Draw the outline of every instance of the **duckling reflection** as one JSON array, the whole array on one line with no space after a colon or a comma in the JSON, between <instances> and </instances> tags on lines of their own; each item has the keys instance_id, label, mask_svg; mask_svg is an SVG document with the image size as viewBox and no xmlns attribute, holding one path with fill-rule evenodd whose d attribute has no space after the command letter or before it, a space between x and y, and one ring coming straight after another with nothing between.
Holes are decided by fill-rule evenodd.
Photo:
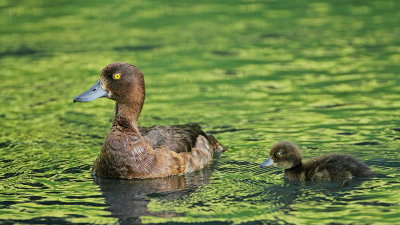
<instances>
[{"instance_id":1,"label":"duckling reflection","mask_svg":"<svg viewBox=\"0 0 400 225\"><path fill-rule=\"evenodd\" d=\"M206 169L189 174L178 176L173 176L161 178L145 179L136 179L132 180L122 179L116 179L96 177L94 181L99 186L106 203L109 207L107 210L111 212L111 216L118 218L119 223L141 224L141 216L173 217L179 215L173 212L153 212L148 210L147 206L151 199L166 200L171 201L187 195L196 191L197 187L208 183L212 173L212 168L204 168Z\"/></svg>"},{"instance_id":2,"label":"duckling reflection","mask_svg":"<svg viewBox=\"0 0 400 225\"><path fill-rule=\"evenodd\" d=\"M262 202L263 204L267 204L271 206L271 212L279 211L284 212L290 212L297 211L296 204L307 202L311 204L314 202L331 202L332 207L342 207L340 206L351 204L353 198L359 198L359 193L364 193L369 192L370 186L361 185L362 183L367 182L366 179L357 177L343 185L341 181L334 181L321 183L311 182L300 182L288 181L286 180L284 184L276 185L269 185L264 187L264 191L260 193L255 204Z\"/></svg>"}]
</instances>

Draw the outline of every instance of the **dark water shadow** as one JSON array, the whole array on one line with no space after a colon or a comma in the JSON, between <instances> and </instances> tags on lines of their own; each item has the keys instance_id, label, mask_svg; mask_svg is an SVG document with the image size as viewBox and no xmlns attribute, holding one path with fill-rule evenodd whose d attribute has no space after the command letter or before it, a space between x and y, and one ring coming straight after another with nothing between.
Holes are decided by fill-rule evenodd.
<instances>
[{"instance_id":1,"label":"dark water shadow","mask_svg":"<svg viewBox=\"0 0 400 225\"><path fill-rule=\"evenodd\" d=\"M1 51L0 54L0 58L2 57L6 57L10 56L14 57L25 56L36 54L38 53L38 51L32 48L25 46L20 46L19 48L12 50Z\"/></svg>"},{"instance_id":2,"label":"dark water shadow","mask_svg":"<svg viewBox=\"0 0 400 225\"><path fill-rule=\"evenodd\" d=\"M180 198L196 191L198 187L208 183L210 179L213 169L213 165L200 171L185 175L141 180L136 179L132 180L118 179L110 179L95 177L94 182L100 186L101 192L105 199L105 202L108 207L107 210L111 213L111 217L117 218L120 224L141 224L142 222L140 218L142 216L152 216L168 218L168 217L183 216L171 211L155 212L148 210L147 206L152 199L156 199L160 201L170 201Z\"/></svg>"},{"instance_id":3,"label":"dark water shadow","mask_svg":"<svg viewBox=\"0 0 400 225\"><path fill-rule=\"evenodd\" d=\"M130 45L128 46L122 46L114 47L113 49L116 51L143 51L152 50L160 47L161 46L151 45L138 45L132 46L134 45Z\"/></svg>"}]
</instances>

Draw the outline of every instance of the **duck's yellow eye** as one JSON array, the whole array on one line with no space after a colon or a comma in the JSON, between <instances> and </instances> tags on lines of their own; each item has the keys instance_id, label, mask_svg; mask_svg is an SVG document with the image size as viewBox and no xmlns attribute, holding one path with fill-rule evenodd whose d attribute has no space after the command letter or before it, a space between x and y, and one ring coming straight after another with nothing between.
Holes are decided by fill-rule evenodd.
<instances>
[{"instance_id":1,"label":"duck's yellow eye","mask_svg":"<svg viewBox=\"0 0 400 225\"><path fill-rule=\"evenodd\" d=\"M121 78L121 74L117 73L115 74L113 74L113 79L117 80Z\"/></svg>"}]
</instances>

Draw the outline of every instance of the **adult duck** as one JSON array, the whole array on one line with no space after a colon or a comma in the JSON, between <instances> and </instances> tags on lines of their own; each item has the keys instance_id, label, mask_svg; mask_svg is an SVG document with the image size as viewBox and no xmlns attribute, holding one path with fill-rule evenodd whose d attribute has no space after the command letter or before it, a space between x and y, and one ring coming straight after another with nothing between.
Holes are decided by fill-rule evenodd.
<instances>
[{"instance_id":1,"label":"adult duck","mask_svg":"<svg viewBox=\"0 0 400 225\"><path fill-rule=\"evenodd\" d=\"M225 150L213 136L205 133L199 125L193 124L169 126L159 126L138 129L138 119L144 103L145 95L145 87L143 75L137 67L127 63L111 63L102 70L99 81L87 91L75 97L73 102L89 102L102 97L113 99L116 103L114 120L99 155L93 164L93 171L96 176L131 179L136 178L148 178L163 177L191 172L201 169L213 160L213 153Z\"/></svg>"}]
</instances>

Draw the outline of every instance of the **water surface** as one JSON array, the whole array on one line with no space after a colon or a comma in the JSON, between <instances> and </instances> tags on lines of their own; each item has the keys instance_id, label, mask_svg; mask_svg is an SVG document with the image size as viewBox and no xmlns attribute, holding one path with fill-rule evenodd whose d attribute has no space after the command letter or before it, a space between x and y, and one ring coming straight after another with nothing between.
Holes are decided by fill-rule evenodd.
<instances>
[{"instance_id":1,"label":"water surface","mask_svg":"<svg viewBox=\"0 0 400 225\"><path fill-rule=\"evenodd\" d=\"M44 1L0 0L0 135L0 219L2 224L139 223L282 224L398 224L399 210L400 75L399 2L394 0L334 1L303 0L285 1L209 1L156 1ZM206 169L189 175L142 181L95 179L90 174L92 162L96 157L107 133L113 116L113 101L101 99L85 104L72 104L72 98L87 89L95 82L102 67L114 61L130 62L141 68L145 76L147 95L140 122L141 126L199 123L230 149ZM289 185L284 183L281 170L274 168L258 168L273 143L284 139L292 140L300 146L306 158L333 152L351 154L366 162L380 176L366 181L354 181L350 186L341 188L334 184L316 185Z\"/></svg>"}]
</instances>

